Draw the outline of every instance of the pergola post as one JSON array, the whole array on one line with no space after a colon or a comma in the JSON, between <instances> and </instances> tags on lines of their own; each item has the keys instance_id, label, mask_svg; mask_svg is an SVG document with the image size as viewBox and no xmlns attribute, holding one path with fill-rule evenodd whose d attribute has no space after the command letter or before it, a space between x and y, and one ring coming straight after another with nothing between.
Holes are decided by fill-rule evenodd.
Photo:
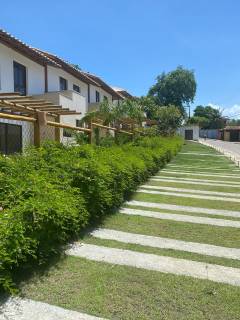
<instances>
[{"instance_id":1,"label":"pergola post","mask_svg":"<svg viewBox=\"0 0 240 320\"><path fill-rule=\"evenodd\" d=\"M36 122L34 124L34 146L36 147L40 147L41 143L41 129L40 124L38 118L38 116L36 116Z\"/></svg>"},{"instance_id":2,"label":"pergola post","mask_svg":"<svg viewBox=\"0 0 240 320\"><path fill-rule=\"evenodd\" d=\"M92 144L93 144L93 136L94 134L93 129L92 120L90 120L89 127L89 128L91 131L89 134L89 143Z\"/></svg>"},{"instance_id":3,"label":"pergola post","mask_svg":"<svg viewBox=\"0 0 240 320\"><path fill-rule=\"evenodd\" d=\"M61 129L57 127L55 127L55 141L59 143L60 143L61 139L60 134L61 136ZM55 118L55 122L61 123L60 122L60 115L57 115L56 120Z\"/></svg>"}]
</instances>

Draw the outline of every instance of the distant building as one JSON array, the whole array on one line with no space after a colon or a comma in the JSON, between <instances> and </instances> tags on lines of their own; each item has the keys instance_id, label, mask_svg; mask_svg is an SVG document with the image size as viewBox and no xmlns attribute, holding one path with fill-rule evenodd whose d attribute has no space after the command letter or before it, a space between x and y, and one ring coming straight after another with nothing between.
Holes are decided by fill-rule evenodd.
<instances>
[{"instance_id":1,"label":"distant building","mask_svg":"<svg viewBox=\"0 0 240 320\"><path fill-rule=\"evenodd\" d=\"M184 125L178 129L178 133L186 140L191 140L198 141L199 137L199 131L200 133L199 125Z\"/></svg>"},{"instance_id":2,"label":"distant building","mask_svg":"<svg viewBox=\"0 0 240 320\"><path fill-rule=\"evenodd\" d=\"M226 141L236 142L240 142L240 126L226 126L224 129L220 130L220 139Z\"/></svg>"}]
</instances>

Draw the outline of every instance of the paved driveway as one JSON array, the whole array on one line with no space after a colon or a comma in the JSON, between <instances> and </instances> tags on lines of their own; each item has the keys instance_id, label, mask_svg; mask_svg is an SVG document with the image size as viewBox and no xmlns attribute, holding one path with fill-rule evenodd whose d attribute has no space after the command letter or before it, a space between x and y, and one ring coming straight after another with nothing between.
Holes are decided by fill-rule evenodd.
<instances>
[{"instance_id":1,"label":"paved driveway","mask_svg":"<svg viewBox=\"0 0 240 320\"><path fill-rule=\"evenodd\" d=\"M205 139L201 139L200 142L204 144L205 143L215 148L219 148L226 153L228 153L232 156L238 161L240 161L240 142L231 142L219 140L209 139L203 140Z\"/></svg>"}]
</instances>

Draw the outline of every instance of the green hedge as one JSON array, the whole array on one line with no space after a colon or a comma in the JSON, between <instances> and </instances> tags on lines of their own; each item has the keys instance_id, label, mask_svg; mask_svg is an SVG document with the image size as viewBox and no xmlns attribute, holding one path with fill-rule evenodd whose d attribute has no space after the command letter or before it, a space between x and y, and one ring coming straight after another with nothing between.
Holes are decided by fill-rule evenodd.
<instances>
[{"instance_id":1,"label":"green hedge","mask_svg":"<svg viewBox=\"0 0 240 320\"><path fill-rule=\"evenodd\" d=\"M53 254L58 252L63 244L77 236L82 229L95 220L101 218L121 205L125 198L151 175L155 173L169 161L174 154L181 148L182 139L178 137L166 138L154 137L150 138L143 138L121 146L101 147L88 145L71 147L50 143L39 149L33 149L23 156L6 157L0 156L0 205L3 209L0 213L0 287L11 291L13 283L12 278L15 270L21 266L31 264L32 262L43 263Z\"/></svg>"}]
</instances>

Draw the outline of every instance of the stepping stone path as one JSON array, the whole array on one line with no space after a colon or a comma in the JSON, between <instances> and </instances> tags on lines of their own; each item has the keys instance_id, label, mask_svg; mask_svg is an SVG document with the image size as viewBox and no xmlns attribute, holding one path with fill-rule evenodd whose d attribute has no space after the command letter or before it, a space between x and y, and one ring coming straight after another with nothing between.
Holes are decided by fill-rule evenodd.
<instances>
[{"instance_id":1,"label":"stepping stone path","mask_svg":"<svg viewBox=\"0 0 240 320\"><path fill-rule=\"evenodd\" d=\"M240 221L226 220L222 219L218 219L203 217L192 216L188 215L174 214L162 212L152 211L147 210L147 211L135 209L125 208L124 208L120 210L120 214L121 213L129 215L137 215L145 217L149 217L159 219L176 221L183 222L187 222L191 223L202 224L227 227L240 228Z\"/></svg>"},{"instance_id":2,"label":"stepping stone path","mask_svg":"<svg viewBox=\"0 0 240 320\"><path fill-rule=\"evenodd\" d=\"M236 232L240 231L240 204L239 211L230 208L237 208L237 204L240 200L240 171L226 158L212 149L193 143L184 147L182 152L174 158L173 164L169 165L137 190L131 201L126 202L116 215L109 216L102 228L93 231L80 242L73 243L65 253L69 256L73 256L77 259L84 258L86 262L95 261L100 264L105 263L111 270L116 264L126 269L127 275L129 268L143 269L147 273L154 271L158 274L168 274L183 282L190 278L200 282L204 280L207 286L214 286L218 283L226 289L232 286L240 288L240 268L235 267L240 260L239 240L235 245ZM0 310L0 320L5 320L5 314L10 319L29 320L93 320L102 319L87 314L69 310L33 300L15 298L7 301ZM229 232L228 237L233 245L224 245L224 238L220 240L221 246L216 243L216 238L212 237L208 244L208 239L215 234L215 230L220 234ZM201 240L195 241L189 233L191 241L186 241L185 226L190 230L199 230ZM176 228L178 234L174 240L175 232L168 236L168 226ZM138 232L131 229L135 220L138 228ZM111 319L121 319L114 312ZM153 226L156 222L155 229L160 226L156 236ZM147 253L152 248L159 253ZM126 308L128 303L120 306L119 310ZM198 297L192 297L194 310L194 302ZM221 203L221 210L216 204ZM163 229L165 235L160 235ZM144 248L144 253L138 248ZM198 255L198 262L194 259ZM178 187L179 183L185 186ZM233 233L235 238L230 239ZM186 205L180 205L182 201ZM172 300L169 296L169 304ZM56 299L56 304L60 301Z\"/></svg>"},{"instance_id":3,"label":"stepping stone path","mask_svg":"<svg viewBox=\"0 0 240 320\"><path fill-rule=\"evenodd\" d=\"M141 193L156 194L161 195L165 195L177 197L190 198L200 199L211 200L221 201L230 202L240 202L240 199L223 197L212 196L200 195L189 194L183 193L178 193L162 191L148 190L146 190L142 188L139 188L137 192Z\"/></svg>"},{"instance_id":4,"label":"stepping stone path","mask_svg":"<svg viewBox=\"0 0 240 320\"><path fill-rule=\"evenodd\" d=\"M240 211L225 210L213 209L204 208L188 206L174 205L170 204L160 203L146 202L133 200L133 201L126 202L127 205L137 206L149 208L162 209L174 211L179 211L191 213L200 213L212 215L217 215L233 217L240 218Z\"/></svg>"},{"instance_id":5,"label":"stepping stone path","mask_svg":"<svg viewBox=\"0 0 240 320\"><path fill-rule=\"evenodd\" d=\"M102 318L91 316L81 313L65 309L55 306L50 305L45 303L35 301L27 299L11 298L0 310L0 320L108 320Z\"/></svg>"},{"instance_id":6,"label":"stepping stone path","mask_svg":"<svg viewBox=\"0 0 240 320\"><path fill-rule=\"evenodd\" d=\"M164 169L160 172L176 175L174 174L183 175L188 175L201 176L205 176L221 178L229 178L240 179L240 176L238 176L235 174L222 175L215 173L217 174L209 174L207 171L206 173L202 172L196 172L198 173L187 171L177 171Z\"/></svg>"},{"instance_id":7,"label":"stepping stone path","mask_svg":"<svg viewBox=\"0 0 240 320\"><path fill-rule=\"evenodd\" d=\"M221 183L209 182L213 180L200 180L196 179L178 178L174 177L173 179L169 178L161 177L163 178L151 178L150 181L154 181L173 182L178 183L185 184L183 183L188 184L198 185L213 186L227 187L236 188L240 188L240 184L236 183L237 184L225 183Z\"/></svg>"},{"instance_id":8,"label":"stepping stone path","mask_svg":"<svg viewBox=\"0 0 240 320\"><path fill-rule=\"evenodd\" d=\"M220 196L233 197L239 197L239 193L224 192L220 192L204 190L195 190L180 188L171 187L157 186L148 185L143 185L141 188L145 189L149 189L164 190L176 192L182 192L194 194L207 194Z\"/></svg>"},{"instance_id":9,"label":"stepping stone path","mask_svg":"<svg viewBox=\"0 0 240 320\"><path fill-rule=\"evenodd\" d=\"M92 232L91 235L96 238L112 240L119 241L126 243L136 244L158 248L172 249L208 255L212 256L221 257L232 259L240 260L240 249L228 248L205 244L184 241L166 238L156 237L138 234L133 233L129 233L115 230L107 229L99 229Z\"/></svg>"},{"instance_id":10,"label":"stepping stone path","mask_svg":"<svg viewBox=\"0 0 240 320\"><path fill-rule=\"evenodd\" d=\"M143 253L127 250L99 246L86 244L76 244L66 252L67 254L96 261L108 262L106 263L128 266L167 273L171 273L177 275L189 276L200 279L205 279L237 286L240 286L240 269L192 261L188 260Z\"/></svg>"}]
</instances>

